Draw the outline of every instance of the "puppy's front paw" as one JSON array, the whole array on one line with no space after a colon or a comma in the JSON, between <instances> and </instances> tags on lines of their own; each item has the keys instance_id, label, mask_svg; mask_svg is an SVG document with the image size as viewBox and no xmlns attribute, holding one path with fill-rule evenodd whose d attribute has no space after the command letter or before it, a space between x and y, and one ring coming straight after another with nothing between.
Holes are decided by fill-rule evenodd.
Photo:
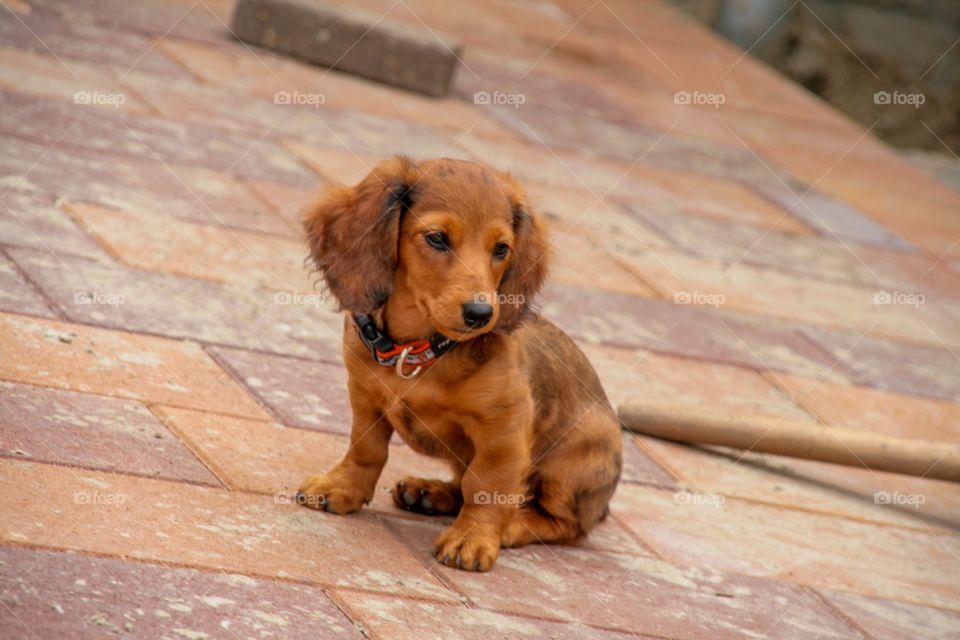
<instances>
[{"instance_id":1,"label":"puppy's front paw","mask_svg":"<svg viewBox=\"0 0 960 640\"><path fill-rule=\"evenodd\" d=\"M430 515L450 515L457 514L461 509L463 502L461 491L459 487L449 482L411 477L398 481L391 493L395 503L399 507L407 510Z\"/></svg>"},{"instance_id":2,"label":"puppy's front paw","mask_svg":"<svg viewBox=\"0 0 960 640\"><path fill-rule=\"evenodd\" d=\"M492 568L498 556L500 547L500 538L489 525L469 523L462 523L458 520L440 534L435 544L434 555L442 563L448 566L471 571L487 571Z\"/></svg>"},{"instance_id":3,"label":"puppy's front paw","mask_svg":"<svg viewBox=\"0 0 960 640\"><path fill-rule=\"evenodd\" d=\"M326 475L321 476L310 476L304 480L297 492L295 498L298 503L313 509L322 510L337 514L347 514L358 510L368 501L362 491L346 482L338 481Z\"/></svg>"}]
</instances>

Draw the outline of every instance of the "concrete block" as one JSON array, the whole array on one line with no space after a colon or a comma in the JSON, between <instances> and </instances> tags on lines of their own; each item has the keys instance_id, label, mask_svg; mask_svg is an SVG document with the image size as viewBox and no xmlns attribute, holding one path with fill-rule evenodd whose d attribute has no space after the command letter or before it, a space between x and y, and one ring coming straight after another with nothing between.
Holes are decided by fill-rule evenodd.
<instances>
[{"instance_id":1,"label":"concrete block","mask_svg":"<svg viewBox=\"0 0 960 640\"><path fill-rule=\"evenodd\" d=\"M232 30L241 40L298 57L310 62L431 96L442 96L447 92L456 69L461 46L453 40L376 14L339 4L312 0L238 0L233 17Z\"/></svg>"}]
</instances>

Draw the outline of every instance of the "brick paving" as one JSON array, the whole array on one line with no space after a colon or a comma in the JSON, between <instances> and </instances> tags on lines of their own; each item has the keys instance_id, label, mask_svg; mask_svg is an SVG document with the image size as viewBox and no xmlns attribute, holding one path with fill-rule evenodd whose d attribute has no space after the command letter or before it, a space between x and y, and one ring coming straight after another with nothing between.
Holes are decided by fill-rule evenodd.
<instances>
[{"instance_id":1,"label":"brick paving","mask_svg":"<svg viewBox=\"0 0 960 640\"><path fill-rule=\"evenodd\" d=\"M387 491L401 475L443 475L443 467L396 442L370 508L343 519L298 508L288 498L303 476L334 463L346 447L349 415L340 347L341 318L304 267L296 213L313 189L330 182L357 180L378 158L395 153L480 159L516 173L551 222L557 262L539 306L583 345L613 400L679 401L723 410L824 423L957 445L960 436L960 195L914 166L837 112L659 2L623 0L480 3L442 0L362 0L354 4L460 38L466 51L452 95L435 101L240 45L228 31L231 0L10 0L0 10L0 637L325 638L960 638L960 489L947 483L758 454L690 447L625 434L625 473L608 518L582 545L505 550L491 574L469 574L438 566L427 551L445 520L398 511ZM475 92L522 95L522 104L476 104ZM311 97L315 104L279 104L277 92Z\"/></svg>"}]
</instances>

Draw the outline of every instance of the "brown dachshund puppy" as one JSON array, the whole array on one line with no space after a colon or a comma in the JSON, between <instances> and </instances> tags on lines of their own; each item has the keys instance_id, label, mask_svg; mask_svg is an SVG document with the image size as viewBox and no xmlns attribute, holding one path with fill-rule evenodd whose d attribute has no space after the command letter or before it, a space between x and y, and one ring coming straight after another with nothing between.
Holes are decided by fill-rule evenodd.
<instances>
[{"instance_id":1,"label":"brown dachshund puppy","mask_svg":"<svg viewBox=\"0 0 960 640\"><path fill-rule=\"evenodd\" d=\"M400 157L382 162L359 185L330 187L307 211L305 225L312 258L345 314L344 352L353 417L350 447L342 460L325 474L305 479L296 497L304 505L339 514L354 512L372 499L394 430L416 451L446 460L454 470L451 482L408 477L398 482L392 494L399 507L424 513L458 515L436 541L435 555L443 564L484 572L493 566L501 548L537 542L571 542L584 535L605 517L622 469L620 426L590 363L569 337L533 312L529 304L545 278L550 250L541 218L526 204L521 187L508 175L479 164L450 159L416 162Z\"/></svg>"}]
</instances>

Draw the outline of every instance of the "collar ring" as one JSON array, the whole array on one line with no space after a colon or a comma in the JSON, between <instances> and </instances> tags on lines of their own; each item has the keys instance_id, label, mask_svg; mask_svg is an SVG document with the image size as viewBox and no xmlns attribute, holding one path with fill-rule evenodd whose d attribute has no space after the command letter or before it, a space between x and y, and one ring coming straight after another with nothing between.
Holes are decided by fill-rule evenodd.
<instances>
[{"instance_id":1,"label":"collar ring","mask_svg":"<svg viewBox=\"0 0 960 640\"><path fill-rule=\"evenodd\" d=\"M413 347L411 346L404 347L397 360L395 371L398 376L403 379L414 379L422 370L422 365L417 365L415 369L409 374L405 373L403 369L406 362L406 358Z\"/></svg>"}]
</instances>

